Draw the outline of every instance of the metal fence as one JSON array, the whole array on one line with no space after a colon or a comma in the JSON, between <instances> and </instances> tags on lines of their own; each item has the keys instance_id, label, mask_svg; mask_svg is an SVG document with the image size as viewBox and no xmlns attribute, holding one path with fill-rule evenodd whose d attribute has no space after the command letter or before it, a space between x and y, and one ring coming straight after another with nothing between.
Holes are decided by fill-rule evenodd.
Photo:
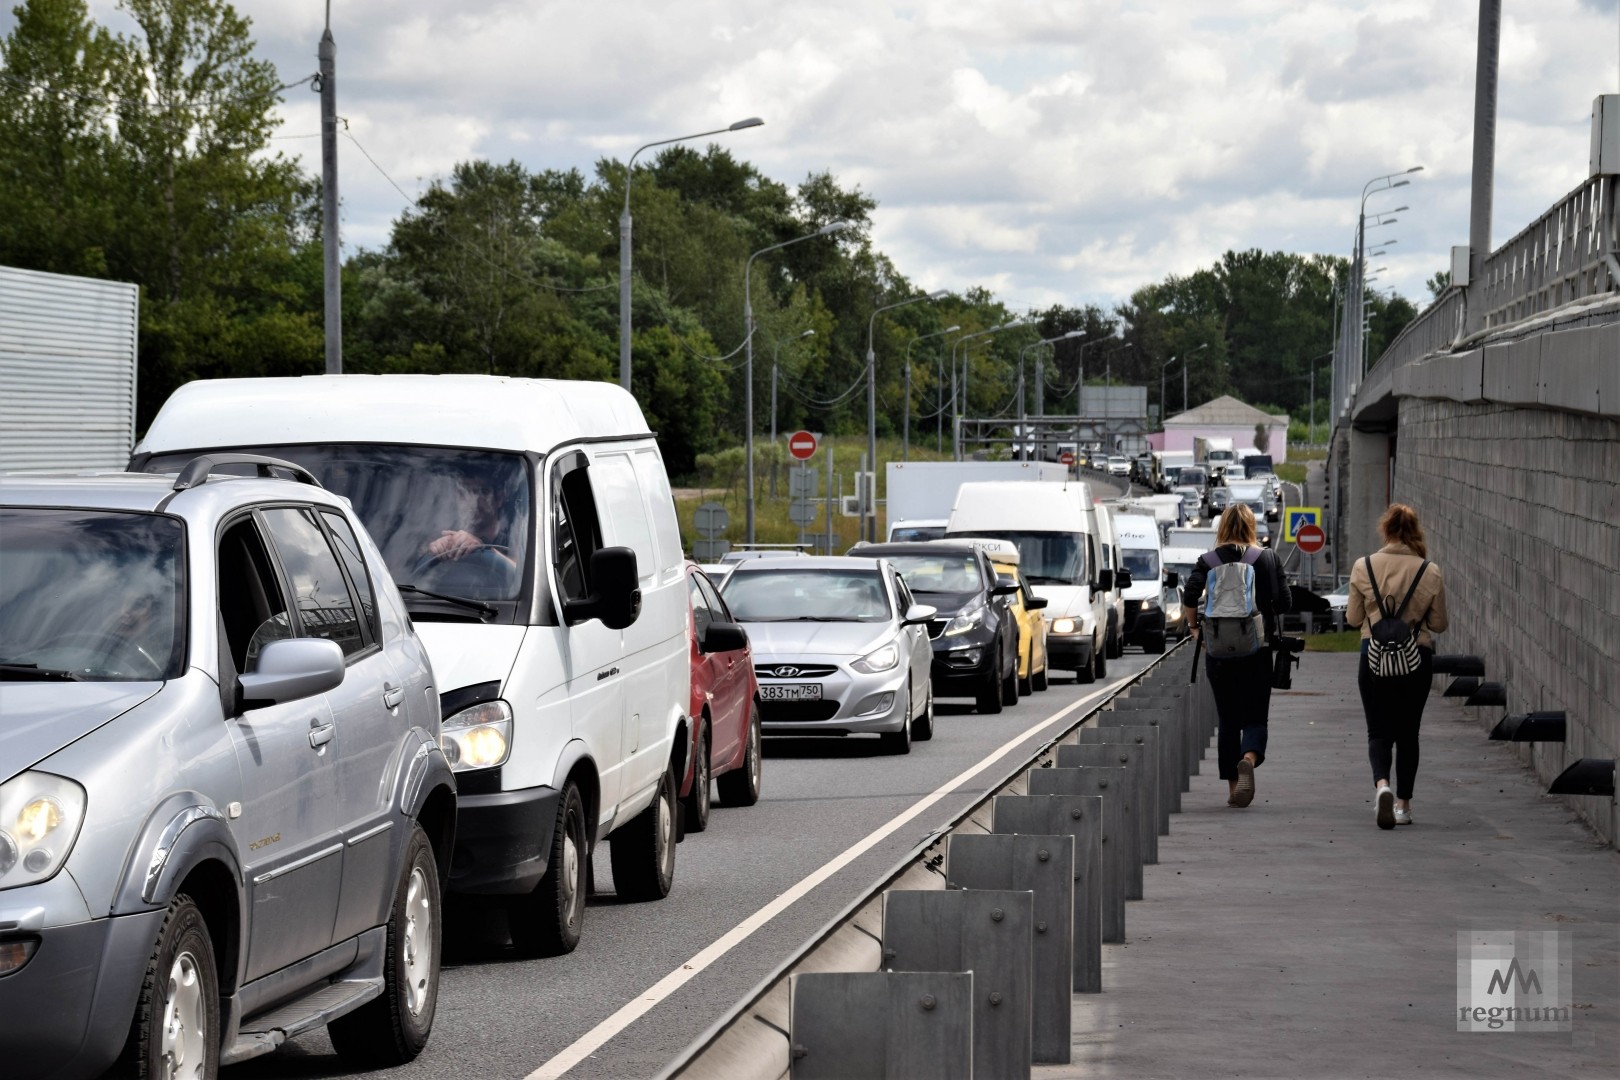
<instances>
[{"instance_id":1,"label":"metal fence","mask_svg":"<svg viewBox=\"0 0 1620 1080\"><path fill-rule=\"evenodd\" d=\"M1544 215L1492 253L1482 264L1483 320L1478 324L1488 329L1512 323L1578 300L1620 289L1620 267L1615 254L1620 251L1620 221L1614 204L1620 176L1594 176L1583 182Z\"/></svg>"}]
</instances>

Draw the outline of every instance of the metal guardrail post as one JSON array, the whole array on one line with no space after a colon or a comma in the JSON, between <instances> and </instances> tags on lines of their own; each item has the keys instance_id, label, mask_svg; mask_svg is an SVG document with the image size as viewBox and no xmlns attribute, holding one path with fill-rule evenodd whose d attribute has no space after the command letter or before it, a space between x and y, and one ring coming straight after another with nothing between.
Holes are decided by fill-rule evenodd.
<instances>
[{"instance_id":1,"label":"metal guardrail post","mask_svg":"<svg viewBox=\"0 0 1620 1080\"><path fill-rule=\"evenodd\" d=\"M973 1076L984 1077L1029 1078L1032 1058L1032 991L1033 985L1034 893L1026 891L965 889L941 891L892 891L885 895L883 925L885 971L970 971L974 979L971 1014Z\"/></svg>"},{"instance_id":2,"label":"metal guardrail post","mask_svg":"<svg viewBox=\"0 0 1620 1080\"><path fill-rule=\"evenodd\" d=\"M790 979L790 1075L793 1080L887 1080L923 1076L945 1080L972 1080L972 973L848 972L795 974Z\"/></svg>"},{"instance_id":3,"label":"metal guardrail post","mask_svg":"<svg viewBox=\"0 0 1620 1080\"><path fill-rule=\"evenodd\" d=\"M1118 723L1102 724L1099 720L1099 726L1082 728L1079 733L1080 745L1133 745L1141 748L1146 758L1148 773L1148 796L1143 799L1144 808L1153 811L1145 816L1147 844L1145 860L1149 866L1158 863L1157 836L1168 835L1170 798L1166 793L1166 786L1174 781L1168 774L1171 756L1163 742L1163 734L1157 726L1149 724L1127 725Z\"/></svg>"},{"instance_id":4,"label":"metal guardrail post","mask_svg":"<svg viewBox=\"0 0 1620 1080\"><path fill-rule=\"evenodd\" d=\"M1183 720L1183 760L1186 767L1180 779L1179 790L1184 793L1190 791L1190 777L1200 774L1200 763L1207 740L1207 719L1203 716L1199 690L1196 686L1176 685L1161 682L1134 688L1131 697L1116 700L1115 709L1137 707L1128 703L1136 702L1143 703L1161 701L1181 709Z\"/></svg>"},{"instance_id":5,"label":"metal guardrail post","mask_svg":"<svg viewBox=\"0 0 1620 1080\"><path fill-rule=\"evenodd\" d=\"M1123 778L1127 808L1126 825L1134 836L1135 854L1133 861L1132 891L1127 893L1127 899L1143 899L1142 867L1157 863L1157 762L1144 742L1128 744L1116 741L1105 743L1085 742L1057 747L1057 768L1100 767L1120 767L1126 772Z\"/></svg>"},{"instance_id":6,"label":"metal guardrail post","mask_svg":"<svg viewBox=\"0 0 1620 1080\"><path fill-rule=\"evenodd\" d=\"M1103 991L1101 969L1103 874L1102 867L1102 797L1093 796L1051 796L1005 795L993 799L993 829L996 834L1072 835L1074 847L1072 990L1083 994Z\"/></svg>"},{"instance_id":7,"label":"metal guardrail post","mask_svg":"<svg viewBox=\"0 0 1620 1080\"><path fill-rule=\"evenodd\" d=\"M1071 1030L1074 843L1071 835L958 835L949 838L946 872L947 888L978 889L1005 889L1033 892L1035 926L1032 995L1032 1060L1039 1063L1068 1063L1071 1055ZM909 1076L933 1076L925 1067L910 1071Z\"/></svg>"},{"instance_id":8,"label":"metal guardrail post","mask_svg":"<svg viewBox=\"0 0 1620 1080\"><path fill-rule=\"evenodd\" d=\"M1104 799L1101 820L1102 913L1103 943L1124 944L1126 932L1126 902L1130 876L1130 853L1134 846L1126 817L1122 784L1112 774L1120 770L1040 768L1029 770L1026 789L1029 796L1048 795L1100 796Z\"/></svg>"},{"instance_id":9,"label":"metal guardrail post","mask_svg":"<svg viewBox=\"0 0 1620 1080\"><path fill-rule=\"evenodd\" d=\"M1169 835L1169 814L1182 812L1181 798L1183 782L1186 776L1187 738L1185 734L1185 704L1177 700L1167 699L1145 699L1133 702L1125 699L1117 700L1113 709L1103 710L1097 714L1097 730L1116 728L1127 729L1148 726L1159 732L1160 770L1159 797L1159 835ZM1091 741L1085 732L1092 729L1082 728L1081 741Z\"/></svg>"}]
</instances>

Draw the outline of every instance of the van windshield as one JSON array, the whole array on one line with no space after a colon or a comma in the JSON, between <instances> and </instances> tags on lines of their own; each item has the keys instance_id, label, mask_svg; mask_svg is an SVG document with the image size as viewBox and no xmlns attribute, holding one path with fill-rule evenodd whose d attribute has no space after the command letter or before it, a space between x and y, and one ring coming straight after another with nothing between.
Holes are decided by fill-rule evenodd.
<instances>
[{"instance_id":1,"label":"van windshield","mask_svg":"<svg viewBox=\"0 0 1620 1080\"><path fill-rule=\"evenodd\" d=\"M1086 585L1091 578L1083 534L1065 532L1005 531L976 529L970 534L976 538L1007 540L1015 544L1020 552L1020 567L1025 581L1032 586L1047 585Z\"/></svg>"},{"instance_id":2,"label":"van windshield","mask_svg":"<svg viewBox=\"0 0 1620 1080\"><path fill-rule=\"evenodd\" d=\"M391 444L313 444L290 446L233 447L231 451L261 454L291 461L308 469L324 487L348 499L382 552L393 578L399 585L474 600L515 600L520 594L532 530L530 472L522 455L516 453ZM199 452L154 455L144 467L147 472L176 472ZM252 475L253 465L224 465L217 471Z\"/></svg>"},{"instance_id":3,"label":"van windshield","mask_svg":"<svg viewBox=\"0 0 1620 1080\"><path fill-rule=\"evenodd\" d=\"M1157 581L1159 577L1159 553L1152 549L1121 548L1123 565L1135 582Z\"/></svg>"}]
</instances>

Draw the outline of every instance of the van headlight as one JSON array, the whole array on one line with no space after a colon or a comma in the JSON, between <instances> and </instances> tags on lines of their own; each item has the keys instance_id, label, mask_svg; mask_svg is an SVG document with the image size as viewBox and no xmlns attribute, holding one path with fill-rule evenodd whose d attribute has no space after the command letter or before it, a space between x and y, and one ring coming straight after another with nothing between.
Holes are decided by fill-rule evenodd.
<instances>
[{"instance_id":1,"label":"van headlight","mask_svg":"<svg viewBox=\"0 0 1620 1080\"><path fill-rule=\"evenodd\" d=\"M507 702L499 699L475 705L443 719L441 726L440 745L452 769L459 772L493 767L502 764L509 755L513 713Z\"/></svg>"},{"instance_id":2,"label":"van headlight","mask_svg":"<svg viewBox=\"0 0 1620 1080\"><path fill-rule=\"evenodd\" d=\"M984 624L986 611L985 606L981 603L959 614L949 621L943 631L943 636L952 636L966 633Z\"/></svg>"},{"instance_id":3,"label":"van headlight","mask_svg":"<svg viewBox=\"0 0 1620 1080\"><path fill-rule=\"evenodd\" d=\"M851 667L860 673L877 674L894 668L899 663L899 651L895 644L890 643L852 662Z\"/></svg>"},{"instance_id":4,"label":"van headlight","mask_svg":"<svg viewBox=\"0 0 1620 1080\"><path fill-rule=\"evenodd\" d=\"M0 785L0 889L32 884L52 877L62 866L70 853L84 819L87 799L84 788L71 780L45 773L28 771Z\"/></svg>"},{"instance_id":5,"label":"van headlight","mask_svg":"<svg viewBox=\"0 0 1620 1080\"><path fill-rule=\"evenodd\" d=\"M1154 598L1146 598L1141 601L1141 611L1154 611L1158 610L1160 605L1158 599Z\"/></svg>"},{"instance_id":6,"label":"van headlight","mask_svg":"<svg viewBox=\"0 0 1620 1080\"><path fill-rule=\"evenodd\" d=\"M1073 618L1065 617L1053 619L1051 625L1051 633L1060 635L1065 634L1072 634L1076 632L1078 628L1076 622Z\"/></svg>"}]
</instances>

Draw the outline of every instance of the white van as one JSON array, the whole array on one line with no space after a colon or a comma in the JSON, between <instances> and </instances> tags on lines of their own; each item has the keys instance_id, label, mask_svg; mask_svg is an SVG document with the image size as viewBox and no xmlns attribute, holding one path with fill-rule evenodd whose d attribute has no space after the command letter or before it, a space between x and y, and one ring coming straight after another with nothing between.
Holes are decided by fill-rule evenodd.
<instances>
[{"instance_id":1,"label":"white van","mask_svg":"<svg viewBox=\"0 0 1620 1080\"><path fill-rule=\"evenodd\" d=\"M971 482L960 485L946 535L1010 540L1020 548L1022 576L1036 595L1045 599L1049 665L1076 672L1081 683L1090 683L1106 674L1106 638L1109 610L1107 591L1113 584L1113 572L1104 568L1089 486L1081 482Z\"/></svg>"},{"instance_id":2,"label":"white van","mask_svg":"<svg viewBox=\"0 0 1620 1080\"><path fill-rule=\"evenodd\" d=\"M1148 653L1161 653L1165 650L1167 632L1181 622L1179 583L1179 574L1173 586L1163 566L1162 547L1158 523L1152 516L1122 513L1115 516L1113 522L1124 568L1128 571L1131 583L1124 591L1124 639L1126 643L1140 645Z\"/></svg>"},{"instance_id":3,"label":"white van","mask_svg":"<svg viewBox=\"0 0 1620 1080\"><path fill-rule=\"evenodd\" d=\"M444 749L457 773L459 812L449 889L506 898L514 944L527 953L569 952L580 939L592 848L610 837L614 887L622 898L660 898L673 884L677 810L673 776L683 775L689 746L688 590L672 496L656 442L635 399L616 385L461 375L342 375L191 382L164 404L133 454L131 470L165 471L209 450L251 451L297 462L351 503L381 548L439 679Z\"/></svg>"},{"instance_id":4,"label":"white van","mask_svg":"<svg viewBox=\"0 0 1620 1080\"><path fill-rule=\"evenodd\" d=\"M1118 571L1122 565L1112 523L1112 515L1105 505L1092 499L1088 486L1084 501L1090 504L1089 512L1093 519L1102 569L1110 571L1109 584L1105 589L1108 612L1105 636L1105 655L1109 660L1123 656L1124 644L1125 601Z\"/></svg>"}]
</instances>

